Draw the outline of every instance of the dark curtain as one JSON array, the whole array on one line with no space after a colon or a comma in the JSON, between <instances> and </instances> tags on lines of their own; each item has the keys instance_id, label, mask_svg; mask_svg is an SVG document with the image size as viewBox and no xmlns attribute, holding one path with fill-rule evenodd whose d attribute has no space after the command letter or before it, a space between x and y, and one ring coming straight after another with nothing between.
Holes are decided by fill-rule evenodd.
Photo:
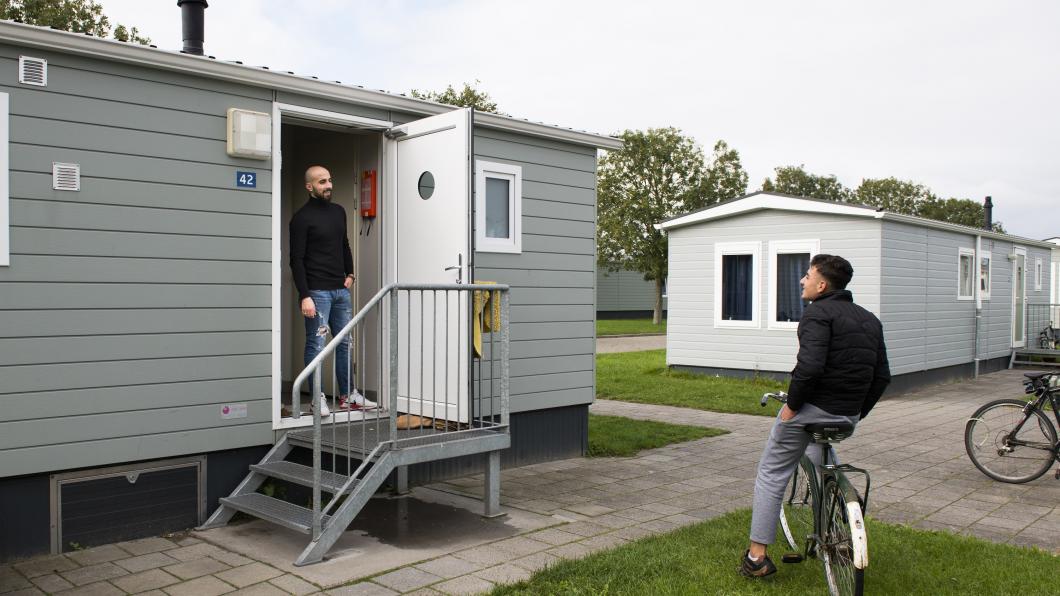
<instances>
[{"instance_id":1,"label":"dark curtain","mask_svg":"<svg viewBox=\"0 0 1060 596\"><path fill-rule=\"evenodd\" d=\"M804 306L801 296L800 280L808 269L810 258L809 253L797 253L793 254L778 254L776 264L776 285L777 289L776 306L776 322L798 322L802 315Z\"/></svg>"},{"instance_id":2,"label":"dark curtain","mask_svg":"<svg viewBox=\"0 0 1060 596\"><path fill-rule=\"evenodd\" d=\"M752 320L752 286L753 264L751 255L722 255L722 319L748 321Z\"/></svg>"}]
</instances>

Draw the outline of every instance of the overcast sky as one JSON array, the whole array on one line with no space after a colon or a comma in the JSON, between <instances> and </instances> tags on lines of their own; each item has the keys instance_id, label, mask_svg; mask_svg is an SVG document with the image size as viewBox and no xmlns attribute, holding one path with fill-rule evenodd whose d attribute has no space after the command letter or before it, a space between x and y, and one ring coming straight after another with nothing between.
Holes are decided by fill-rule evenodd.
<instances>
[{"instance_id":1,"label":"overcast sky","mask_svg":"<svg viewBox=\"0 0 1060 596\"><path fill-rule=\"evenodd\" d=\"M489 92L506 114L610 135L626 129L674 126L695 138L707 153L718 138L738 149L755 191L776 166L804 164L812 173L836 175L846 186L855 187L865 178L893 176L925 184L941 197L994 198L995 216L1012 233L1037 239L1060 235L1060 116L1060 1L757 1L508 1L212 0L206 12L205 50L216 57L390 91L435 90L468 81ZM181 47L180 12L174 0L98 0L112 21L138 26L158 47L177 50Z\"/></svg>"}]
</instances>

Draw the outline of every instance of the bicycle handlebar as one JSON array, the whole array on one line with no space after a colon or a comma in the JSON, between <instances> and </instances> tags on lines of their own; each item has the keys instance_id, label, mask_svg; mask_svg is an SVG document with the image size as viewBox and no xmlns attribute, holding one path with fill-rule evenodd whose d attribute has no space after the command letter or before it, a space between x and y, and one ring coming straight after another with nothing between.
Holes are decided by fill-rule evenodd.
<instances>
[{"instance_id":1,"label":"bicycle handlebar","mask_svg":"<svg viewBox=\"0 0 1060 596\"><path fill-rule=\"evenodd\" d=\"M786 403L788 395L785 392L781 391L779 392L775 392L767 393L763 395L760 401L760 406L765 407L770 399L774 399L783 404Z\"/></svg>"}]
</instances>

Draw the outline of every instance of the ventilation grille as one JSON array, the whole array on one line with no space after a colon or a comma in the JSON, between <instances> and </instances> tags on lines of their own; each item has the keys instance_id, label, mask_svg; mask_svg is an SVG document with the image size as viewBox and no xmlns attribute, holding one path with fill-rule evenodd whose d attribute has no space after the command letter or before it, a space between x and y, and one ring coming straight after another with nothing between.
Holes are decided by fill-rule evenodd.
<instances>
[{"instance_id":1,"label":"ventilation grille","mask_svg":"<svg viewBox=\"0 0 1060 596\"><path fill-rule=\"evenodd\" d=\"M47 61L44 59L25 56L20 56L19 61L19 83L30 85L43 86L47 86Z\"/></svg>"},{"instance_id":2,"label":"ventilation grille","mask_svg":"<svg viewBox=\"0 0 1060 596\"><path fill-rule=\"evenodd\" d=\"M58 163L53 163L53 189L65 191L80 191L80 168L79 164Z\"/></svg>"}]
</instances>

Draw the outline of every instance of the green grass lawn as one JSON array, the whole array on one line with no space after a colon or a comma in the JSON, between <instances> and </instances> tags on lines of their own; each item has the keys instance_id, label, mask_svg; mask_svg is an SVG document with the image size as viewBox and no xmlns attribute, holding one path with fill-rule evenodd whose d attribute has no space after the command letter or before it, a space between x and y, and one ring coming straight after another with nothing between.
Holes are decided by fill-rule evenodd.
<instances>
[{"instance_id":1,"label":"green grass lawn","mask_svg":"<svg viewBox=\"0 0 1060 596\"><path fill-rule=\"evenodd\" d=\"M669 371L665 363L665 350L601 354L597 354L597 398L634 402L675 406L722 412L775 416L780 407L774 400L765 408L758 406L762 393L786 389L786 384L767 379L746 380Z\"/></svg>"},{"instance_id":2,"label":"green grass lawn","mask_svg":"<svg viewBox=\"0 0 1060 596\"><path fill-rule=\"evenodd\" d=\"M611 319L597 320L596 325L596 330L597 336L640 334L662 334L666 333L666 322L665 318L659 325L653 325L651 318L645 319Z\"/></svg>"},{"instance_id":3,"label":"green grass lawn","mask_svg":"<svg viewBox=\"0 0 1060 596\"><path fill-rule=\"evenodd\" d=\"M613 416L589 415L589 441L588 456L593 457L630 457L642 450L724 434L729 432L721 429L671 424L653 421L639 420Z\"/></svg>"},{"instance_id":4,"label":"green grass lawn","mask_svg":"<svg viewBox=\"0 0 1060 596\"><path fill-rule=\"evenodd\" d=\"M827 594L822 565L814 558L793 566L780 563L781 547L771 553L779 568L778 574L763 580L749 580L736 574L736 567L746 545L751 512L742 510L667 534L643 539L581 559L563 561L538 573L523 583L495 588L493 595L565 594L584 595L793 594ZM881 595L1040 595L1056 593L1056 582L1060 574L1060 559L1043 551L1019 548L945 533L927 532L868 520L869 566L865 575L865 593Z\"/></svg>"}]
</instances>

